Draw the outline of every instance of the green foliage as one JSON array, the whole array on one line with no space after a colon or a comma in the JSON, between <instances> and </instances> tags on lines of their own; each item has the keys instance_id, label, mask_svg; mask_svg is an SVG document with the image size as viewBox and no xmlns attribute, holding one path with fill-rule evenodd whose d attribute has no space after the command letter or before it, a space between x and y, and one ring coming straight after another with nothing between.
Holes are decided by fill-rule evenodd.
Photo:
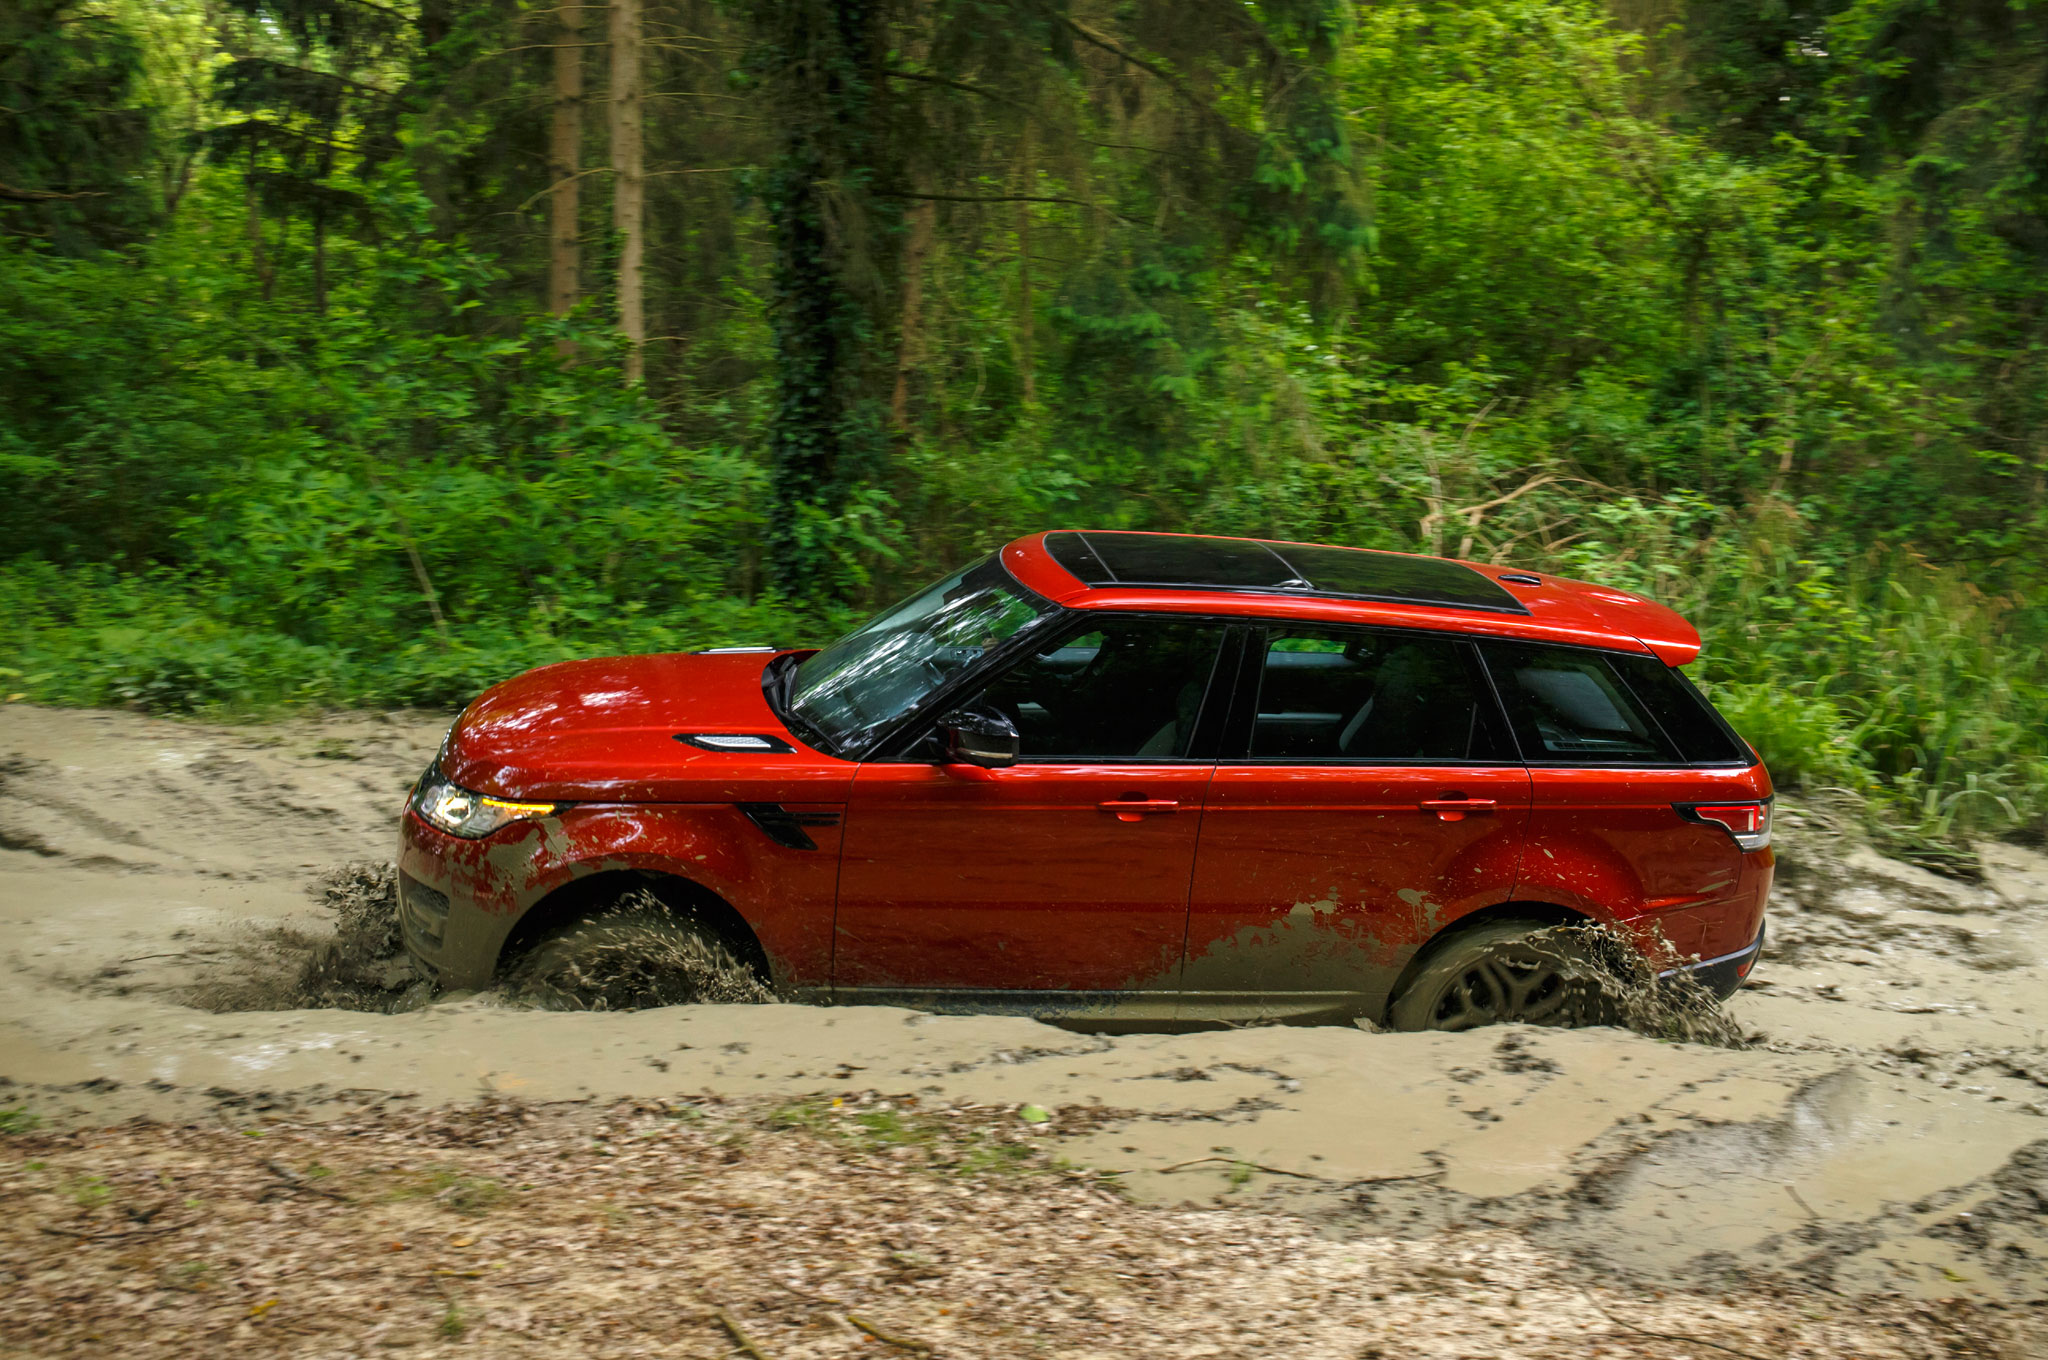
<instances>
[{"instance_id":1,"label":"green foliage","mask_svg":"<svg viewBox=\"0 0 2048 1360\"><path fill-rule=\"evenodd\" d=\"M1914 853L2048 818L2048 623L2038 602L2048 524L2048 209L2036 102L2048 65L2048 8L1989 0L1743 0L1196 3L648 4L651 29L647 382L620 383L602 174L583 179L583 307L542 315L553 11L510 4L41 0L0 26L0 427L0 690L41 700L216 711L305 703L454 704L514 670L566 656L749 641L820 642L860 614L1013 535L1058 523L1269 534L1507 561L1604 581L1672 602L1706 634L1698 673L1787 786L1850 789ZM581 164L603 167L602 119L590 119Z\"/></svg>"},{"instance_id":2,"label":"green foliage","mask_svg":"<svg viewBox=\"0 0 2048 1360\"><path fill-rule=\"evenodd\" d=\"M1716 706L1763 758L1775 782L1784 787L1808 790L1836 788L1864 791L1870 787L1870 772L1848 718L1832 700L1810 693L1801 681L1754 683L1728 682L1710 686Z\"/></svg>"},{"instance_id":3,"label":"green foliage","mask_svg":"<svg viewBox=\"0 0 2048 1360\"><path fill-rule=\"evenodd\" d=\"M1 321L22 342L0 354L0 388L17 394L32 423L0 446L0 512L23 554L0 570L0 610L17 670L51 678L29 688L34 697L176 709L284 701L453 703L526 664L598 650L653 650L790 635L816 618L750 590L764 473L739 450L677 448L647 398L623 388L609 364L560 365L553 352L557 323L529 316L499 335L450 330L492 278L489 263L412 234L357 256L362 269L323 325L267 308L166 241L160 271L30 257L30 269L0 276L48 306ZM79 396L64 409L39 408L31 394L58 386ZM397 227L417 219L418 203L398 195L386 207ZM589 334L582 343L601 354L607 338Z\"/></svg>"},{"instance_id":4,"label":"green foliage","mask_svg":"<svg viewBox=\"0 0 2048 1360\"><path fill-rule=\"evenodd\" d=\"M150 227L155 212L147 190L152 112L133 98L144 73L145 55L137 34L111 14L67 0L12 0L0 13L0 109L0 200L17 206L0 219L0 241L12 235L37 239L66 254L131 241Z\"/></svg>"}]
</instances>

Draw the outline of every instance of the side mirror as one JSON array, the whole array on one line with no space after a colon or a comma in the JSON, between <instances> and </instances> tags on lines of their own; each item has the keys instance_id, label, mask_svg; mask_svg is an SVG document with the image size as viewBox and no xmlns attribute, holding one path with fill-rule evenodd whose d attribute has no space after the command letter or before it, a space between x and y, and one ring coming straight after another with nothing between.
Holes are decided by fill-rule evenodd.
<instances>
[{"instance_id":1,"label":"side mirror","mask_svg":"<svg viewBox=\"0 0 2048 1360\"><path fill-rule=\"evenodd\" d=\"M939 725L944 763L969 765L987 769L1005 768L1015 764L1020 755L1021 737L1008 717L996 712L978 712L964 709L954 711L941 719Z\"/></svg>"}]
</instances>

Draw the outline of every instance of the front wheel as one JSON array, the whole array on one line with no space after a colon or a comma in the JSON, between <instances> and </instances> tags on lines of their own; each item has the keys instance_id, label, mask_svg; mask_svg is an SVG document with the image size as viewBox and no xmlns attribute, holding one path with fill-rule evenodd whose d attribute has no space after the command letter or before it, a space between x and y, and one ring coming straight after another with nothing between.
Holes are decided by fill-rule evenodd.
<instances>
[{"instance_id":1,"label":"front wheel","mask_svg":"<svg viewBox=\"0 0 2048 1360\"><path fill-rule=\"evenodd\" d=\"M1568 931L1533 920L1489 921L1438 944L1394 1000L1389 1017L1394 1028L1405 1031L1439 1030L1460 1031L1506 1022L1559 1026L1611 1023L1614 1017L1584 931Z\"/></svg>"},{"instance_id":2,"label":"front wheel","mask_svg":"<svg viewBox=\"0 0 2048 1360\"><path fill-rule=\"evenodd\" d=\"M540 942L507 971L510 995L548 1009L627 1010L680 1004L772 1002L773 994L755 971L712 932L695 922L679 918L645 894L635 894L608 910L577 922Z\"/></svg>"}]
</instances>

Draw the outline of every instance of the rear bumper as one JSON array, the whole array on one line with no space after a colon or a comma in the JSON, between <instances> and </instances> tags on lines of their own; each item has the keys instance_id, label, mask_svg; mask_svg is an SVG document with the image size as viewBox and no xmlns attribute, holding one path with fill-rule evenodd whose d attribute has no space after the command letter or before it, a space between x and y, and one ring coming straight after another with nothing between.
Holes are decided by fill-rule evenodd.
<instances>
[{"instance_id":1,"label":"rear bumper","mask_svg":"<svg viewBox=\"0 0 2048 1360\"><path fill-rule=\"evenodd\" d=\"M1766 939L1767 927L1760 922L1756 938L1740 950L1715 958L1688 964L1660 973L1659 980L1666 981L1683 974L1690 976L1719 1000L1726 1001L1742 986L1758 959Z\"/></svg>"}]
</instances>

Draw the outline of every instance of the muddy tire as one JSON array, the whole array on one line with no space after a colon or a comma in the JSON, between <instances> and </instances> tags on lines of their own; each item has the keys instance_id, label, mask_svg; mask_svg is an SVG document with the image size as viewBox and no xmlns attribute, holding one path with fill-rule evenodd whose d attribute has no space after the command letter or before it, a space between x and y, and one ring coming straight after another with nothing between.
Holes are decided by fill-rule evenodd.
<instances>
[{"instance_id":1,"label":"muddy tire","mask_svg":"<svg viewBox=\"0 0 2048 1360\"><path fill-rule=\"evenodd\" d=\"M1604 974L1583 931L1556 928L1540 922L1504 920L1484 923L1436 945L1393 1002L1388 1016L1392 1027L1401 1031L1462 1030L1511 1021L1553 1026L1612 1023L1615 1009L1600 981Z\"/></svg>"},{"instance_id":2,"label":"muddy tire","mask_svg":"<svg viewBox=\"0 0 2048 1360\"><path fill-rule=\"evenodd\" d=\"M774 996L755 970L711 931L669 912L659 904L630 900L614 908L577 922L539 942L507 971L506 990L512 998L550 1009L591 1010L629 1010L679 1004L767 1002Z\"/></svg>"}]
</instances>

